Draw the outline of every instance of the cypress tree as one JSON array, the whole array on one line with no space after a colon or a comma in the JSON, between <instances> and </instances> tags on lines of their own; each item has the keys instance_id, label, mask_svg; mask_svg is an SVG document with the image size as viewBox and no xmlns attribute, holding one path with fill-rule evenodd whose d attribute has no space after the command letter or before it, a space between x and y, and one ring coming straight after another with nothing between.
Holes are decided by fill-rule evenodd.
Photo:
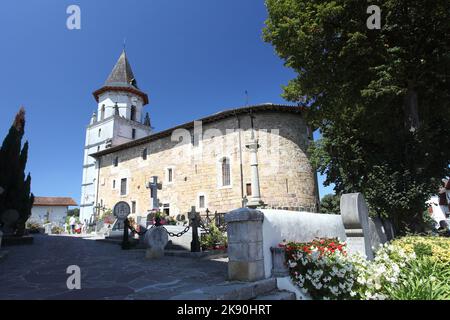
<instances>
[{"instance_id":1,"label":"cypress tree","mask_svg":"<svg viewBox=\"0 0 450 320\"><path fill-rule=\"evenodd\" d=\"M15 234L22 236L25 229L25 224L31 214L31 210L34 200L34 195L30 193L31 183L31 178L30 173L25 177L25 171L28 155L28 151L29 145L27 140L22 147L22 139L24 134L25 124L25 109L21 107L7 135L4 140L0 149L0 187L4 190L0 197L0 217L7 210L16 210L19 214L19 218L15 226Z\"/></svg>"}]
</instances>

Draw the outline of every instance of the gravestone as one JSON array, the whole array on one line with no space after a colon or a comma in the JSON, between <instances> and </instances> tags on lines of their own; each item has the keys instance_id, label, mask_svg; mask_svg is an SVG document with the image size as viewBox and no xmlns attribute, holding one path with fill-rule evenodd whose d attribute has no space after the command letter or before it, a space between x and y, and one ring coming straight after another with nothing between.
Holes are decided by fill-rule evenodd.
<instances>
[{"instance_id":1,"label":"gravestone","mask_svg":"<svg viewBox=\"0 0 450 320\"><path fill-rule=\"evenodd\" d=\"M3 231L5 235L13 234L15 230L15 227L20 215L17 211L12 209L8 209L2 214L1 219L1 220L3 224Z\"/></svg>"},{"instance_id":2,"label":"gravestone","mask_svg":"<svg viewBox=\"0 0 450 320\"><path fill-rule=\"evenodd\" d=\"M51 228L52 230L52 225L51 223L48 223L43 225L44 226L45 234L50 235L52 233Z\"/></svg>"},{"instance_id":3,"label":"gravestone","mask_svg":"<svg viewBox=\"0 0 450 320\"><path fill-rule=\"evenodd\" d=\"M156 259L160 258L164 256L164 249L168 242L168 236L167 232L163 226L158 226L150 229L146 232L145 237L145 242L147 246L146 255L146 259Z\"/></svg>"},{"instance_id":4,"label":"gravestone","mask_svg":"<svg viewBox=\"0 0 450 320\"><path fill-rule=\"evenodd\" d=\"M375 230L376 229L373 221L369 221L368 208L366 203L361 193L352 193L350 194L345 194L341 196L340 205L341 216L345 229L347 240L347 247L350 252L359 252L364 255L370 260L374 259L374 255L372 247L381 242Z\"/></svg>"}]
</instances>

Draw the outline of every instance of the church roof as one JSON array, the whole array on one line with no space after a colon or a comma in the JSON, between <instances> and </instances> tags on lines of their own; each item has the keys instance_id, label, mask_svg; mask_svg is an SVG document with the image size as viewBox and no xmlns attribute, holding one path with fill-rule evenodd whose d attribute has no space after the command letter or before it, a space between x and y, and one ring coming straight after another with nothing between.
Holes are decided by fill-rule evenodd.
<instances>
[{"instance_id":1,"label":"church roof","mask_svg":"<svg viewBox=\"0 0 450 320\"><path fill-rule=\"evenodd\" d=\"M148 96L138 88L136 79L135 78L130 64L127 57L125 50L123 50L113 69L105 82L103 87L95 91L93 94L97 102L99 95L107 91L124 91L133 93L141 97L144 101L144 105L148 103Z\"/></svg>"},{"instance_id":2,"label":"church roof","mask_svg":"<svg viewBox=\"0 0 450 320\"><path fill-rule=\"evenodd\" d=\"M305 106L298 106L278 104L267 103L263 104L243 107L225 110L195 121L200 121L205 124L242 114L256 113L265 111L268 112L278 112L297 113L301 113L305 110ZM91 154L89 155L96 158L118 151L150 142L171 135L174 130L183 128L184 129L190 129L194 128L194 121L191 121L172 128L152 134L148 136L125 143Z\"/></svg>"},{"instance_id":3,"label":"church roof","mask_svg":"<svg viewBox=\"0 0 450 320\"><path fill-rule=\"evenodd\" d=\"M125 50L123 50L119 58L110 74L105 82L105 86L116 86L114 85L122 86L126 86L130 85L138 89L138 87L132 70L127 58Z\"/></svg>"}]
</instances>

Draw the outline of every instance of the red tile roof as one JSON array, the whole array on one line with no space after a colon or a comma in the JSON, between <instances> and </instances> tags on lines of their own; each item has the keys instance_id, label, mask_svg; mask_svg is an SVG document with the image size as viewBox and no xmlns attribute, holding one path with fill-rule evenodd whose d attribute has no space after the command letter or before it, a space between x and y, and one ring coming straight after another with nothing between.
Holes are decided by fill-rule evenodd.
<instances>
[{"instance_id":1,"label":"red tile roof","mask_svg":"<svg viewBox=\"0 0 450 320\"><path fill-rule=\"evenodd\" d=\"M72 198L68 197L35 197L33 206L78 206L78 205Z\"/></svg>"}]
</instances>

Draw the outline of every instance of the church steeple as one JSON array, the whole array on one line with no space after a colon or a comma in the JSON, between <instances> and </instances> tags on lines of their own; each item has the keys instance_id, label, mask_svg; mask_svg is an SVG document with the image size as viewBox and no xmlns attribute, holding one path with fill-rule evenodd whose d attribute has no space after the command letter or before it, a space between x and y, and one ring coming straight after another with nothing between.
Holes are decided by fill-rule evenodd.
<instances>
[{"instance_id":1,"label":"church steeple","mask_svg":"<svg viewBox=\"0 0 450 320\"><path fill-rule=\"evenodd\" d=\"M120 56L110 74L105 82L103 87L95 91L93 94L97 102L99 101L99 96L104 93L108 91L115 91L128 92L136 95L142 98L143 104L144 105L148 104L149 100L147 94L143 92L138 88L137 83L130 64L127 57L125 50L123 50Z\"/></svg>"},{"instance_id":2,"label":"church steeple","mask_svg":"<svg viewBox=\"0 0 450 320\"><path fill-rule=\"evenodd\" d=\"M130 85L138 89L137 82L135 78L132 70L127 58L125 50L123 50L117 62L105 83L105 86L112 85Z\"/></svg>"}]
</instances>

